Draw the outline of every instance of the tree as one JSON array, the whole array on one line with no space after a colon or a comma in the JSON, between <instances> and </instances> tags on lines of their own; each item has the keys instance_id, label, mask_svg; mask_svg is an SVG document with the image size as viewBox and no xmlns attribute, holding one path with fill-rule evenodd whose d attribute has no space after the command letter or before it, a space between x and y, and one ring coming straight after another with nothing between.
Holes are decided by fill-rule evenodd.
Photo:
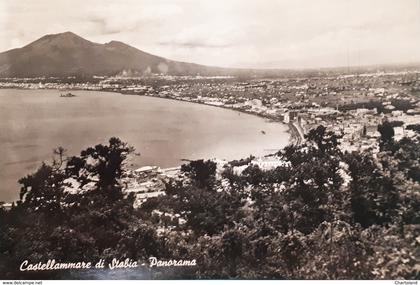
<instances>
[{"instance_id":1,"label":"tree","mask_svg":"<svg viewBox=\"0 0 420 285\"><path fill-rule=\"evenodd\" d=\"M390 145L391 147L393 143L393 139L395 134L393 126L389 121L385 121L380 125L378 125L378 130L381 135L380 140L380 149L382 150L390 148Z\"/></svg>"},{"instance_id":2,"label":"tree","mask_svg":"<svg viewBox=\"0 0 420 285\"><path fill-rule=\"evenodd\" d=\"M62 170L56 169L52 166L43 163L39 169L34 173L20 179L19 182L22 185L20 193L20 199L23 207L32 211L40 211L51 214L55 217L59 216L62 211L62 203L67 195L64 191L65 181L64 183L65 176Z\"/></svg>"},{"instance_id":3,"label":"tree","mask_svg":"<svg viewBox=\"0 0 420 285\"><path fill-rule=\"evenodd\" d=\"M130 154L134 152L134 148L123 142L119 139L114 137L109 140L109 145L98 144L94 147L90 147L82 151L80 156L77 156L69 158L66 168L67 175L76 179L81 183L81 187L92 182L95 186L95 191L103 191L110 199L119 199L121 196L121 189L120 180L124 174L123 169L123 163Z\"/></svg>"},{"instance_id":4,"label":"tree","mask_svg":"<svg viewBox=\"0 0 420 285\"><path fill-rule=\"evenodd\" d=\"M243 251L244 241L243 236L240 231L234 230L230 230L222 234L222 243L221 252L223 255L226 263L229 269L230 276L236 276L237 272L237 265L240 259L243 255Z\"/></svg>"},{"instance_id":5,"label":"tree","mask_svg":"<svg viewBox=\"0 0 420 285\"><path fill-rule=\"evenodd\" d=\"M406 129L408 130L412 130L418 133L419 135L420 133L420 124L411 124L409 125L408 125Z\"/></svg>"},{"instance_id":6,"label":"tree","mask_svg":"<svg viewBox=\"0 0 420 285\"><path fill-rule=\"evenodd\" d=\"M211 191L193 186L189 186L172 193L178 193L171 197L165 197L165 199L174 200L171 204L175 207L172 209L174 213L180 213L183 218L185 218L187 227L198 234L209 234L211 235L219 232L226 227L233 225L235 221L241 214L241 206L245 203L243 203L241 195L235 192L223 192Z\"/></svg>"},{"instance_id":7,"label":"tree","mask_svg":"<svg viewBox=\"0 0 420 285\"><path fill-rule=\"evenodd\" d=\"M206 189L211 190L215 179L216 167L216 163L212 161L208 160L207 161L201 160L196 160L189 163L190 164L185 164L181 166L181 171L187 174L187 175L198 187Z\"/></svg>"},{"instance_id":8,"label":"tree","mask_svg":"<svg viewBox=\"0 0 420 285\"><path fill-rule=\"evenodd\" d=\"M352 180L350 184L350 198L353 217L355 222L359 223L364 227L368 227L374 224L384 225L392 221L399 203L398 198L398 193L390 176L382 175L372 157L365 154L349 154L346 158Z\"/></svg>"},{"instance_id":9,"label":"tree","mask_svg":"<svg viewBox=\"0 0 420 285\"><path fill-rule=\"evenodd\" d=\"M133 195L123 195L122 190L121 179L124 175L124 161L132 150L128 145L116 138L111 138L108 145L98 145L92 148L82 151L80 156L64 159L62 149L58 149L55 153L59 156L51 166L44 162L36 172L20 180L22 185L21 198L16 207L5 215L11 243L6 240L8 247L5 258L7 262L2 270L12 277L22 277L43 279L47 276L45 272L23 273L18 271L20 262L27 259L33 262L37 262L54 259L64 262L72 262L80 260L96 260L100 258L125 256L146 257L139 252L154 253L153 249L160 248L149 241L156 236L153 228L144 231L140 230L133 206L134 199ZM71 185L66 182L69 178L80 182L80 189L73 185L72 192L65 190ZM61 272L48 273L48 278L57 278ZM136 250L124 245L136 243ZM90 183L90 188L83 187ZM149 246L151 251L146 251Z\"/></svg>"},{"instance_id":10,"label":"tree","mask_svg":"<svg viewBox=\"0 0 420 285\"><path fill-rule=\"evenodd\" d=\"M283 161L282 166L267 171L251 165L240 174L233 173L233 165L227 166L220 179L216 175L216 163L209 161L196 161L182 166L184 176L168 180L164 195L149 199L137 209L133 208L134 196L123 192L122 179L126 176L125 161L132 148L118 139L111 139L108 145L99 145L82 151L80 155L68 158L64 157L64 150L57 149L55 162L50 165L45 163L34 173L22 179L22 199L9 212L0 208L0 274L9 278L64 278L63 272L48 272L22 273L17 270L23 259L29 259L33 262L55 259L62 261L132 258L143 264L151 255L164 259L197 259L197 266L176 269L160 268L153 269L153 278L167 278L332 279L403 278L418 279L416 257L420 203L419 188L416 174L419 168L420 149L418 139L403 139L392 143L393 147L374 154L369 151L349 153L341 153L338 136L322 127L310 131L305 144L289 146L277 154ZM251 164L251 159L239 163Z\"/></svg>"},{"instance_id":11,"label":"tree","mask_svg":"<svg viewBox=\"0 0 420 285\"><path fill-rule=\"evenodd\" d=\"M374 264L370 260L374 252L370 242L361 228L340 220L336 220L333 225L327 222L323 222L315 231L306 237L306 250L300 267L298 270L297 275L307 279L373 279Z\"/></svg>"},{"instance_id":12,"label":"tree","mask_svg":"<svg viewBox=\"0 0 420 285\"><path fill-rule=\"evenodd\" d=\"M311 129L307 135L305 135L305 137L309 142L313 142L318 150L322 153L336 151L339 143L339 140L341 136L336 135L335 133L331 131L327 131L326 127L325 127L321 125L315 129Z\"/></svg>"},{"instance_id":13,"label":"tree","mask_svg":"<svg viewBox=\"0 0 420 285\"><path fill-rule=\"evenodd\" d=\"M251 165L244 169L243 173L242 171L242 176L249 185L257 186L262 183L264 178L264 174L262 170L260 169L258 165Z\"/></svg>"}]
</instances>

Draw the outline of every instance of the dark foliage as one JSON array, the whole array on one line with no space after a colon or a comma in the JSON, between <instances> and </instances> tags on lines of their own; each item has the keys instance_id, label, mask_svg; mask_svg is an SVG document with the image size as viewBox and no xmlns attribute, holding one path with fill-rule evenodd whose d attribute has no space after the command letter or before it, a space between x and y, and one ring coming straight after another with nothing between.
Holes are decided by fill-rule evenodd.
<instances>
[{"instance_id":1,"label":"dark foliage","mask_svg":"<svg viewBox=\"0 0 420 285\"><path fill-rule=\"evenodd\" d=\"M216 163L212 161L196 160L197 161L192 161L188 164L181 165L181 171L187 174L196 185L201 188L206 188L211 190L215 179Z\"/></svg>"},{"instance_id":2,"label":"dark foliage","mask_svg":"<svg viewBox=\"0 0 420 285\"><path fill-rule=\"evenodd\" d=\"M406 129L408 130L412 130L420 134L420 124L410 124L412 125L408 125Z\"/></svg>"},{"instance_id":3,"label":"dark foliage","mask_svg":"<svg viewBox=\"0 0 420 285\"><path fill-rule=\"evenodd\" d=\"M134 197L124 193L121 180L125 177L124 161L133 149L118 139L112 138L107 145L99 145L82 151L80 156L63 158L62 151L55 152L61 156L51 165L44 163L36 172L21 179L21 198L11 210L0 209L0 273L3 278L45 279L69 277L68 272L35 272L30 274L18 272L19 264L26 259L35 262L53 259L64 262L119 258L129 258L144 263L151 255L163 259L197 259L197 266L148 270L150 278L335 279L415 279L419 277L417 256L419 245L420 201L419 174L420 142L416 139L394 140L392 127L385 122L381 127L381 150L375 154L368 152L344 153L339 148L340 137L321 126L309 132L303 145L290 145L277 154L284 163L275 169L264 170L247 160L226 166L220 178L216 174L216 163L199 159L182 166L183 179L168 181L164 196L150 198L137 209L133 207ZM76 182L79 192L68 191ZM239 174L235 167L249 165Z\"/></svg>"}]
</instances>

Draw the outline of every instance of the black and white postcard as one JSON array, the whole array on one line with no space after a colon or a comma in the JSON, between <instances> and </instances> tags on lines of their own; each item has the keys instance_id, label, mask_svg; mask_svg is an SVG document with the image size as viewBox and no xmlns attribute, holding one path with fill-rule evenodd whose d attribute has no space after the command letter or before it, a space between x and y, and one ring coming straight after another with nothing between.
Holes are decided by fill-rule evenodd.
<instances>
[{"instance_id":1,"label":"black and white postcard","mask_svg":"<svg viewBox=\"0 0 420 285\"><path fill-rule=\"evenodd\" d=\"M405 280L402 284L415 284L420 273L420 0L116 0L0 0L0 280L7 280L132 280L178 279L255 280Z\"/></svg>"}]
</instances>

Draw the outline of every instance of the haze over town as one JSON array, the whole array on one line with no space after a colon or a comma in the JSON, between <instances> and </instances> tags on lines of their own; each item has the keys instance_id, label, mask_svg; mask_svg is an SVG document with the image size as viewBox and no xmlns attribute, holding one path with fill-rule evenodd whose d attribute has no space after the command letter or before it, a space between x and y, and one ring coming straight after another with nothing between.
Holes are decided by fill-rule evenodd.
<instances>
[{"instance_id":1,"label":"haze over town","mask_svg":"<svg viewBox=\"0 0 420 285\"><path fill-rule=\"evenodd\" d=\"M272 0L264 1L264 5L252 0L206 1L179 0L171 1L126 0L122 1L65 1L61 0L52 2L47 0L33 1L25 0L21 1L3 0L0 4L0 26L2 30L0 37L0 50L4 51L22 46L46 34L60 33L69 30L94 42L104 43L114 40L122 41L144 51L174 60L225 67L268 68L301 68L345 66L416 62L420 61L420 2L416 0L393 1L389 0L349 1L342 0L302 1L294 1Z\"/></svg>"}]
</instances>

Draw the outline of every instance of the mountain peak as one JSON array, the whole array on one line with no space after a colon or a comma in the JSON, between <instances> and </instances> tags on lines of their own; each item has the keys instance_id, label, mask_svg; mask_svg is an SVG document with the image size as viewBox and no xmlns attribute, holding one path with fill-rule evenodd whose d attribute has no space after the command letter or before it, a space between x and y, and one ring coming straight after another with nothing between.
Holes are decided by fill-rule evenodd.
<instances>
[{"instance_id":1,"label":"mountain peak","mask_svg":"<svg viewBox=\"0 0 420 285\"><path fill-rule=\"evenodd\" d=\"M61 46L75 46L82 44L90 43L91 42L87 40L70 31L54 34L49 34L42 37L27 46L50 44Z\"/></svg>"},{"instance_id":2,"label":"mountain peak","mask_svg":"<svg viewBox=\"0 0 420 285\"><path fill-rule=\"evenodd\" d=\"M81 37L76 34L70 31L67 31L65 32L55 34L51 34L51 35L56 36L66 36Z\"/></svg>"},{"instance_id":3,"label":"mountain peak","mask_svg":"<svg viewBox=\"0 0 420 285\"><path fill-rule=\"evenodd\" d=\"M59 77L81 75L105 75L110 76L118 74L125 70L130 70L138 74L149 73L164 73L181 75L215 73L218 72L218 69L192 64L173 61L141 51L136 48L119 41L114 41L104 44L95 43L87 40L70 31L66 32L46 35L31 43L21 48L0 53L0 77L31 77L54 76Z\"/></svg>"},{"instance_id":4,"label":"mountain peak","mask_svg":"<svg viewBox=\"0 0 420 285\"><path fill-rule=\"evenodd\" d=\"M48 34L42 37L41 39L46 38L44 39L53 38L75 38L84 39L71 31L67 31L65 32L53 34Z\"/></svg>"},{"instance_id":5,"label":"mountain peak","mask_svg":"<svg viewBox=\"0 0 420 285\"><path fill-rule=\"evenodd\" d=\"M130 47L130 46L120 41L117 41L113 40L109 42L104 45L115 47Z\"/></svg>"}]
</instances>

